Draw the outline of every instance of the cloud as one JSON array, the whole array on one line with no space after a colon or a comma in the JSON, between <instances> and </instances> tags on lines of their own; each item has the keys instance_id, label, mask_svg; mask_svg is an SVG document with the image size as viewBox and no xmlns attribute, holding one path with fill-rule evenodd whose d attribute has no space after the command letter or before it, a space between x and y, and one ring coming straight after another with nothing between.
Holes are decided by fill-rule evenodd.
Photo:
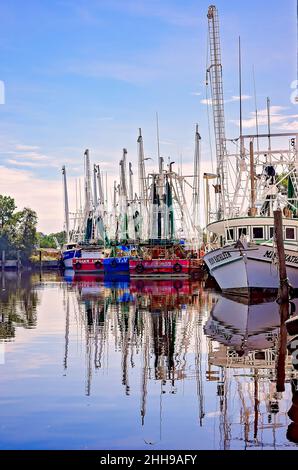
<instances>
[{"instance_id":1,"label":"cloud","mask_svg":"<svg viewBox=\"0 0 298 470\"><path fill-rule=\"evenodd\" d=\"M38 150L41 148L38 146L32 145L28 145L18 144L16 146L16 150L21 151L33 151Z\"/></svg>"},{"instance_id":2,"label":"cloud","mask_svg":"<svg viewBox=\"0 0 298 470\"><path fill-rule=\"evenodd\" d=\"M283 112L289 108L282 106L272 106L270 109L271 125L276 127L281 130L290 131L296 131L298 127L298 120L297 122L298 115L294 114L284 114ZM256 124L256 117L255 112L251 112L249 118L243 120L243 127L248 129L255 128ZM268 115L267 108L258 111L258 120L259 126L267 126L268 120ZM234 120L230 121L237 125L239 125L239 121Z\"/></svg>"},{"instance_id":3,"label":"cloud","mask_svg":"<svg viewBox=\"0 0 298 470\"><path fill-rule=\"evenodd\" d=\"M212 105L212 99L202 99L200 102L201 104L206 105Z\"/></svg>"},{"instance_id":4,"label":"cloud","mask_svg":"<svg viewBox=\"0 0 298 470\"><path fill-rule=\"evenodd\" d=\"M9 195L15 199L18 209L25 207L29 207L36 211L38 215L38 230L48 233L54 231L58 231L62 229L63 225L63 209L62 186L60 180L45 180L35 177L30 171L26 170L7 168L0 165L0 193L3 195Z\"/></svg>"},{"instance_id":5,"label":"cloud","mask_svg":"<svg viewBox=\"0 0 298 470\"><path fill-rule=\"evenodd\" d=\"M288 131L297 131L298 133L298 120L295 120L291 122L286 122L281 125L280 128L281 130Z\"/></svg>"},{"instance_id":6,"label":"cloud","mask_svg":"<svg viewBox=\"0 0 298 470\"><path fill-rule=\"evenodd\" d=\"M200 92L191 92L190 94L193 96L200 96L203 94Z\"/></svg>"},{"instance_id":7,"label":"cloud","mask_svg":"<svg viewBox=\"0 0 298 470\"><path fill-rule=\"evenodd\" d=\"M24 158L29 160L40 161L47 161L51 159L46 155L35 152L27 152L25 153L15 153L15 158Z\"/></svg>"},{"instance_id":8,"label":"cloud","mask_svg":"<svg viewBox=\"0 0 298 470\"><path fill-rule=\"evenodd\" d=\"M233 96L230 98L225 100L224 103L228 103L239 102L240 100L240 96ZM211 98L209 99L202 99L200 102L205 105L212 105L212 100ZM252 97L249 95L243 95L242 97L242 101L246 101L251 99Z\"/></svg>"},{"instance_id":9,"label":"cloud","mask_svg":"<svg viewBox=\"0 0 298 470\"><path fill-rule=\"evenodd\" d=\"M163 0L163 3L159 0L126 0L125 2L122 0L100 0L101 7L105 6L116 11L124 12L135 17L138 16L148 18L156 18L166 23L176 26L183 27L192 27L198 24L198 15L195 14L195 9L184 4L181 6L174 6L172 1Z\"/></svg>"},{"instance_id":10,"label":"cloud","mask_svg":"<svg viewBox=\"0 0 298 470\"><path fill-rule=\"evenodd\" d=\"M12 159L7 159L6 162L11 165L22 167L40 168L45 167L50 167L48 166L54 167L58 167L58 165L54 163L49 164L48 162L44 162L28 161Z\"/></svg>"},{"instance_id":11,"label":"cloud","mask_svg":"<svg viewBox=\"0 0 298 470\"><path fill-rule=\"evenodd\" d=\"M157 73L156 69L152 69L149 64L142 64L137 60L132 63L124 63L118 62L116 63L92 60L88 61L85 61L83 65L81 60L77 61L73 61L70 63L65 65L64 72L75 75L96 78L108 78L125 82L136 84L147 82L149 82L157 77Z\"/></svg>"}]
</instances>

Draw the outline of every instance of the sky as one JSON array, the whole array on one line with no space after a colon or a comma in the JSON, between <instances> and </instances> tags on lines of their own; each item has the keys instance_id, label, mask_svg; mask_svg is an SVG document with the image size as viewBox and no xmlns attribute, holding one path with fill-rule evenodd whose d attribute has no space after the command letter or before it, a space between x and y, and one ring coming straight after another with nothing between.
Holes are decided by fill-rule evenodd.
<instances>
[{"instance_id":1,"label":"sky","mask_svg":"<svg viewBox=\"0 0 298 470\"><path fill-rule=\"evenodd\" d=\"M46 233L61 230L63 226L63 204L61 166L66 164L71 202L73 207L75 182L83 174L83 152L89 147L92 161L99 164L109 175L109 184L118 176L120 160L124 146L136 169L138 128L142 128L146 156L153 159L151 164L157 165L156 124L155 115L159 113L161 155L183 165L185 172L191 171L194 148L195 124L199 124L202 141L203 170L211 168L212 153L210 149L208 110L206 103L207 13L210 1L200 0L31 0L3 0L0 4L0 15L2 22L0 30L0 99L4 87L6 100L0 106L0 193L14 196L19 209L27 205L38 212L40 230ZM260 126L266 125L266 97L271 97L273 131L298 131L298 110L291 100L291 85L297 76L297 39L296 0L252 0L248 1L218 0L216 4L220 15L227 137L233 138L239 135L238 39L241 35L243 68L243 116L244 131L255 132L253 70L255 74L257 104L260 114Z\"/></svg>"}]
</instances>

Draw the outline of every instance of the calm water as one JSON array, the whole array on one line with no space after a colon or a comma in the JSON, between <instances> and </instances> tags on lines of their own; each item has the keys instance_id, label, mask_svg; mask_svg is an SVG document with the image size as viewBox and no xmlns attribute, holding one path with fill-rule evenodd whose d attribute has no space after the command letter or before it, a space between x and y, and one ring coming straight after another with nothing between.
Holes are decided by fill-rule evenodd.
<instances>
[{"instance_id":1,"label":"calm water","mask_svg":"<svg viewBox=\"0 0 298 470\"><path fill-rule=\"evenodd\" d=\"M286 392L276 393L276 354L279 341L279 316L276 302L248 306L222 297L200 283L177 282L160 282L104 283L99 279L76 279L50 274L22 276L7 273L0 281L0 416L0 449L194 449L297 448L291 440L297 439L297 428L288 415L295 419L296 376L289 357L286 361Z\"/></svg>"}]
</instances>

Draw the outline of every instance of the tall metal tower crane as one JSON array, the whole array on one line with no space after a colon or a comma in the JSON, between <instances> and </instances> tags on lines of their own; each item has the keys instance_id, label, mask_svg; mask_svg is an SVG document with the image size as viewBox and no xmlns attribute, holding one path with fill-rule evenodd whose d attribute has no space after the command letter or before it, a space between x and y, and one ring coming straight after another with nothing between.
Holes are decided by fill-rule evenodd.
<instances>
[{"instance_id":1,"label":"tall metal tower crane","mask_svg":"<svg viewBox=\"0 0 298 470\"><path fill-rule=\"evenodd\" d=\"M216 198L217 218L220 219L229 215L230 210L228 184L227 159L225 124L224 105L223 82L222 73L221 52L220 39L219 20L217 8L212 4L208 10L208 23L209 35L210 57L210 65L207 71L207 85L210 79L212 98L215 137L216 145L217 173Z\"/></svg>"}]
</instances>

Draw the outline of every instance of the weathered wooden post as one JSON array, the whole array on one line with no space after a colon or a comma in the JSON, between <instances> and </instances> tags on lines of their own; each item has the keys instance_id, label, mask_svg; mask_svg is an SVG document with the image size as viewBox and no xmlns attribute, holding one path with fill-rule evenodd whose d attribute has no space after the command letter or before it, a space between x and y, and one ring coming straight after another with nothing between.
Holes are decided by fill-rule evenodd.
<instances>
[{"instance_id":1,"label":"weathered wooden post","mask_svg":"<svg viewBox=\"0 0 298 470\"><path fill-rule=\"evenodd\" d=\"M1 271L4 272L5 270L5 263L6 257L5 250L2 250L2 254L1 267Z\"/></svg>"},{"instance_id":2,"label":"weathered wooden post","mask_svg":"<svg viewBox=\"0 0 298 470\"><path fill-rule=\"evenodd\" d=\"M274 211L274 222L275 236L275 240L277 251L279 272L280 282L279 297L280 303L289 303L289 284L287 276L286 264L284 244L283 237L283 229L282 212L280 208Z\"/></svg>"},{"instance_id":3,"label":"weathered wooden post","mask_svg":"<svg viewBox=\"0 0 298 470\"><path fill-rule=\"evenodd\" d=\"M279 336L279 345L277 362L276 367L277 378L276 379L276 388L277 392L284 392L285 390L286 369L287 347L287 337L288 339L287 328L285 322L288 316L289 308L288 304L282 303L280 306L280 312L281 322Z\"/></svg>"},{"instance_id":4,"label":"weathered wooden post","mask_svg":"<svg viewBox=\"0 0 298 470\"><path fill-rule=\"evenodd\" d=\"M39 253L39 261L40 269L42 269L42 252L40 248Z\"/></svg>"},{"instance_id":5,"label":"weathered wooden post","mask_svg":"<svg viewBox=\"0 0 298 470\"><path fill-rule=\"evenodd\" d=\"M287 354L287 333L286 322L289 316L289 284L287 276L285 253L283 235L283 229L282 212L279 207L274 213L274 218L275 240L277 251L279 272L280 284L279 293L280 315L281 321L280 325L279 346L277 364L277 385L276 383L277 392L285 392L285 366Z\"/></svg>"},{"instance_id":6,"label":"weathered wooden post","mask_svg":"<svg viewBox=\"0 0 298 470\"><path fill-rule=\"evenodd\" d=\"M17 254L17 271L19 271L21 266L20 252L18 249Z\"/></svg>"}]
</instances>

